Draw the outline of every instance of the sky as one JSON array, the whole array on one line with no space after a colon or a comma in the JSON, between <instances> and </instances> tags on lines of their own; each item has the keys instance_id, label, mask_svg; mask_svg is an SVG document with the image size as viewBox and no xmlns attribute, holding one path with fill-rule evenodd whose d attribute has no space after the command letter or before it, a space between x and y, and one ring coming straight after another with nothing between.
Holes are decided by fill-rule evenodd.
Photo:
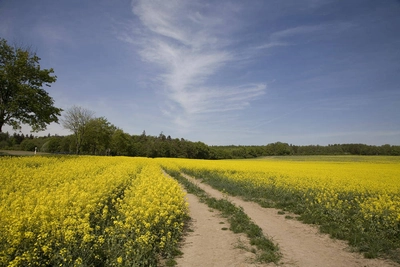
<instances>
[{"instance_id":1,"label":"sky","mask_svg":"<svg viewBox=\"0 0 400 267\"><path fill-rule=\"evenodd\" d=\"M352 143L400 145L400 1L396 0L231 0L133 0L58 0L0 0L0 37L12 44L31 48L41 59L41 68L53 68L57 79L47 91L55 102L55 106L66 110L75 105L93 111L96 117L102 117L129 134L140 135L144 131L149 135L157 136L162 132L165 136L203 142L209 145L264 145L278 141L296 145L320 145ZM58 124L51 124L45 132L34 133L38 136L50 134L67 135L71 133ZM22 132L29 133L30 127L23 127ZM10 127L4 127L5 131L13 132Z\"/></svg>"}]
</instances>

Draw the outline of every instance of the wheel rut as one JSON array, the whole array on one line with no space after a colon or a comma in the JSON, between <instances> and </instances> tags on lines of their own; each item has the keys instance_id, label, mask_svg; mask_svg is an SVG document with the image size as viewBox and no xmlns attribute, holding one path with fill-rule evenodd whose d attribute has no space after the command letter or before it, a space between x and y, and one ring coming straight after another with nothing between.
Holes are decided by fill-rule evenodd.
<instances>
[{"instance_id":1,"label":"wheel rut","mask_svg":"<svg viewBox=\"0 0 400 267\"><path fill-rule=\"evenodd\" d=\"M278 245L283 256L278 266L317 267L336 267L340 266L353 267L363 266L370 267L400 266L400 264L384 259L366 259L361 254L352 252L344 241L331 239L328 235L319 233L318 227L305 224L293 219L286 219L284 215L279 215L277 209L265 208L254 202L247 202L237 197L227 196L208 185L185 174L184 177L205 191L211 196L218 199L226 198L236 205L242 207L246 214L263 230L264 234L271 238ZM193 220L192 224L193 232L188 234L182 248L183 256L177 260L179 266L189 267L194 266L277 266L272 263L267 265L261 264L249 263L249 252L234 248L234 244L238 239L237 235L229 231L223 231L220 222L224 219L216 216L205 204L199 202L195 196L188 194L190 213Z\"/></svg>"}]
</instances>

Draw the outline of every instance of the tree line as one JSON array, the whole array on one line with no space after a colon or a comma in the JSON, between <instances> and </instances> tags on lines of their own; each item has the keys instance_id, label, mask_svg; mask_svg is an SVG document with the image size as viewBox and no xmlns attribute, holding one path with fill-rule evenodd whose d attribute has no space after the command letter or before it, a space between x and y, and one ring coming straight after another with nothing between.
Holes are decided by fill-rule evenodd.
<instances>
[{"instance_id":1,"label":"tree line","mask_svg":"<svg viewBox=\"0 0 400 267\"><path fill-rule=\"evenodd\" d=\"M157 136L146 135L145 130L139 135L131 135L116 127L111 124L107 124L105 119L101 117L100 122L104 124L100 127L109 127L107 131L101 132L95 132L98 125L94 124L92 129L88 130L88 134L81 145L79 153L85 155L133 156L148 157L163 157L180 158L203 159L241 159L272 156L309 155L387 155L400 156L400 146L385 145L379 146L360 144L334 144L326 146L314 145L305 145L301 146L278 142L265 145L255 146L209 146L202 142L195 142L187 140L183 138L172 138L170 135L166 136L162 132ZM18 134L0 133L0 149L9 149L30 151L34 151L35 147L41 152L61 154L76 154L76 137L73 135L64 136L50 135L42 137L34 137L32 134L28 135Z\"/></svg>"},{"instance_id":2,"label":"tree line","mask_svg":"<svg viewBox=\"0 0 400 267\"><path fill-rule=\"evenodd\" d=\"M215 158L210 154L212 149L202 142L194 142L180 138L171 138L171 136L166 136L162 133L158 136L146 135L145 131L140 135L130 135L111 125L107 125L110 127L107 132L97 132L95 127L88 129L88 133L82 142L79 149L79 154L84 155L134 156L147 157L166 157L181 158L204 159ZM77 144L77 140L74 134L66 136L49 135L42 137L33 137L21 134L15 134L11 135L8 133L0 133L0 149L35 151L35 146L39 152L62 154L77 154L76 148ZM98 125L90 125L96 127Z\"/></svg>"},{"instance_id":3,"label":"tree line","mask_svg":"<svg viewBox=\"0 0 400 267\"><path fill-rule=\"evenodd\" d=\"M330 144L326 146L316 145L295 145L279 142L271 143L264 146L216 146L210 147L214 150L214 154L221 159L235 159L250 158L270 156L311 155L387 155L400 156L400 146L395 146L387 144L379 146L362 144L357 143L351 144Z\"/></svg>"}]
</instances>

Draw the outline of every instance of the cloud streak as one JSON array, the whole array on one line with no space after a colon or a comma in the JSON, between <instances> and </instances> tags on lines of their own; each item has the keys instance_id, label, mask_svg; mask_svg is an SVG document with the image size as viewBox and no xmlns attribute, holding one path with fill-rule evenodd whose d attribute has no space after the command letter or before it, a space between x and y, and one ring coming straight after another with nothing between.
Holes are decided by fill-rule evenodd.
<instances>
[{"instance_id":1,"label":"cloud streak","mask_svg":"<svg viewBox=\"0 0 400 267\"><path fill-rule=\"evenodd\" d=\"M323 29L323 25L307 26L302 25L304 26L299 26L279 31L273 33L269 36L269 40L268 42L256 47L256 49L269 49L274 47L285 46L294 45L289 40L296 36L303 35L307 35L314 34L319 32Z\"/></svg>"},{"instance_id":2,"label":"cloud streak","mask_svg":"<svg viewBox=\"0 0 400 267\"><path fill-rule=\"evenodd\" d=\"M180 125L189 127L198 114L204 114L244 109L253 100L265 93L266 85L262 83L255 83L236 86L210 82L211 78L218 74L227 64L235 61L235 53L227 49L229 41L220 39L218 33L224 30L221 19L209 15L201 4L195 4L177 0L175 1L133 1L132 6L132 11L139 19L141 26L138 43L141 47L139 53L143 60L160 66L163 70L155 76L164 86L164 93L169 103L163 113L174 117L177 111L181 113L173 119Z\"/></svg>"},{"instance_id":3,"label":"cloud streak","mask_svg":"<svg viewBox=\"0 0 400 267\"><path fill-rule=\"evenodd\" d=\"M306 25L302 25L274 32L269 36L269 41L255 48L258 49L268 49L273 47L286 46L296 45L303 40L303 42L308 42L312 39L321 39L332 38L332 35L337 35L348 30L356 25L350 22L338 22L330 24Z\"/></svg>"}]
</instances>

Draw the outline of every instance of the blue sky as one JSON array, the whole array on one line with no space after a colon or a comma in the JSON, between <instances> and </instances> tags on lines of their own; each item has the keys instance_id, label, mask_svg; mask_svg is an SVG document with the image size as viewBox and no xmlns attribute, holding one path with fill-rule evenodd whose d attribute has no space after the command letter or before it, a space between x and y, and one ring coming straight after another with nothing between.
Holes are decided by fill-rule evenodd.
<instances>
[{"instance_id":1,"label":"blue sky","mask_svg":"<svg viewBox=\"0 0 400 267\"><path fill-rule=\"evenodd\" d=\"M129 134L141 134L144 129L148 135L157 135L161 132L172 137L204 142L210 145L262 145L278 141L299 145L347 143L384 144L400 145L400 1L390 0L267 0L233 1L145 0L141 1L113 0L86 1L76 0L65 1L43 0L38 1L0 0L0 37L7 39L9 43L30 46L41 58L41 68L53 68L58 79L48 90L57 107L65 109L78 105L93 111L97 117L106 117L109 121ZM36 134L69 134L61 125L51 124L47 131ZM27 134L30 128L23 127Z\"/></svg>"}]
</instances>

